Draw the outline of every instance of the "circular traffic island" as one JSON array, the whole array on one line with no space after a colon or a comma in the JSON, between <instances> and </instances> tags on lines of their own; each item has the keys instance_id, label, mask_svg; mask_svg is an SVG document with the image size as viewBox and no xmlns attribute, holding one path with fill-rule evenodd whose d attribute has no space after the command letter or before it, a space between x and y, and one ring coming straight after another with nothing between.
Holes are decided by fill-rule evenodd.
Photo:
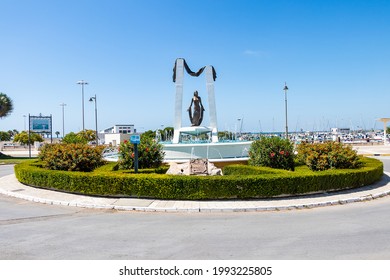
<instances>
[{"instance_id":1,"label":"circular traffic island","mask_svg":"<svg viewBox=\"0 0 390 280\"><path fill-rule=\"evenodd\" d=\"M15 166L15 175L21 183L35 187L87 195L167 199L188 200L244 199L267 198L308 194L342 190L360 187L372 184L383 177L383 165L381 161L371 158L362 158L363 166L356 169L333 169L322 171L313 171L304 165L295 167L294 171L262 167L257 167L245 165L228 165L223 168L223 176L198 176L168 175L164 173L169 169L165 166L154 169L142 169L136 174L129 170L115 170L115 163L108 163L90 172L48 170L44 168L41 161L37 160L26 161Z\"/></svg>"}]
</instances>

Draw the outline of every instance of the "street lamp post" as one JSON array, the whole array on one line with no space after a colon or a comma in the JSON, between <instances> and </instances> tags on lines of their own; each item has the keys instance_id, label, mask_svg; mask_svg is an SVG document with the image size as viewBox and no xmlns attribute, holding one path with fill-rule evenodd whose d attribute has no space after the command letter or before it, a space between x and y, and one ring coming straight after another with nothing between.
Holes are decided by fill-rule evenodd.
<instances>
[{"instance_id":1,"label":"street lamp post","mask_svg":"<svg viewBox=\"0 0 390 280\"><path fill-rule=\"evenodd\" d=\"M288 88L286 84L286 83L285 81L285 85L283 89L285 93L285 129L286 139L288 139L288 125L287 108L287 94Z\"/></svg>"},{"instance_id":2,"label":"street lamp post","mask_svg":"<svg viewBox=\"0 0 390 280\"><path fill-rule=\"evenodd\" d=\"M24 131L26 131L26 117L28 116L24 115L23 114L24 120Z\"/></svg>"},{"instance_id":3,"label":"street lamp post","mask_svg":"<svg viewBox=\"0 0 390 280\"><path fill-rule=\"evenodd\" d=\"M96 145L98 145L98 132L97 117L97 102L96 93L93 98L92 96L89 100L91 102L95 101L95 125L96 141Z\"/></svg>"},{"instance_id":4,"label":"street lamp post","mask_svg":"<svg viewBox=\"0 0 390 280\"><path fill-rule=\"evenodd\" d=\"M240 127L239 134L241 138L242 135L242 131L243 121L243 117L239 119L240 123Z\"/></svg>"},{"instance_id":5,"label":"street lamp post","mask_svg":"<svg viewBox=\"0 0 390 280\"><path fill-rule=\"evenodd\" d=\"M88 82L84 81L85 80L81 80L76 83L80 85L81 85L82 89L82 125L83 131L85 130L84 113L84 85L88 85Z\"/></svg>"},{"instance_id":6,"label":"street lamp post","mask_svg":"<svg viewBox=\"0 0 390 280\"><path fill-rule=\"evenodd\" d=\"M60 106L62 106L62 137L66 136L65 135L64 124L64 108L66 105L65 103L61 103Z\"/></svg>"},{"instance_id":7,"label":"street lamp post","mask_svg":"<svg viewBox=\"0 0 390 280\"><path fill-rule=\"evenodd\" d=\"M235 140L237 140L237 135L241 136L242 124L242 118L237 118L237 124L235 126ZM239 132L236 131L239 130Z\"/></svg>"}]
</instances>

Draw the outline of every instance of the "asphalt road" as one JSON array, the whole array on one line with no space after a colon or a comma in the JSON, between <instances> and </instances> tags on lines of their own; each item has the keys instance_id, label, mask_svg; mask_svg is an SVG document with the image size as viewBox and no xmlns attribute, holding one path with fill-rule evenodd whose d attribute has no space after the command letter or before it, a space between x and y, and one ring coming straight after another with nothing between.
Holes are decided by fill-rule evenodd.
<instances>
[{"instance_id":1,"label":"asphalt road","mask_svg":"<svg viewBox=\"0 0 390 280\"><path fill-rule=\"evenodd\" d=\"M29 202L0 195L0 259L86 259L90 260L151 259L224 259L297 259L301 260L310 259L390 259L390 197L383 198L366 202L312 209L274 212L244 213L146 213L98 210L55 206ZM0 166L0 177L10 173L13 169L8 166ZM382 157L386 171L390 171L390 158Z\"/></svg>"}]
</instances>

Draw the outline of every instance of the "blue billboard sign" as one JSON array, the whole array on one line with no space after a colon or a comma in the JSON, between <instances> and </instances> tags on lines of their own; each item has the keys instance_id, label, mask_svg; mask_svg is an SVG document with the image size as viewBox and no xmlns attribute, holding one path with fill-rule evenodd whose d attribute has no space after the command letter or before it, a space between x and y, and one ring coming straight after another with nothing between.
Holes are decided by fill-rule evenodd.
<instances>
[{"instance_id":1,"label":"blue billboard sign","mask_svg":"<svg viewBox=\"0 0 390 280\"><path fill-rule=\"evenodd\" d=\"M52 117L50 116L30 116L30 130L36 133L51 133L52 131Z\"/></svg>"},{"instance_id":2,"label":"blue billboard sign","mask_svg":"<svg viewBox=\"0 0 390 280\"><path fill-rule=\"evenodd\" d=\"M140 135L138 134L134 134L130 136L130 142L133 144L140 144Z\"/></svg>"}]
</instances>

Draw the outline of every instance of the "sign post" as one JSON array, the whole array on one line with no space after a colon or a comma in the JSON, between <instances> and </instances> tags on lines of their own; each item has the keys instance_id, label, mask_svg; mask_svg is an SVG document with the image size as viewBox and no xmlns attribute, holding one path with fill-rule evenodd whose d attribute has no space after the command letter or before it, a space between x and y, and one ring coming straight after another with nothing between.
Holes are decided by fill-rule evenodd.
<instances>
[{"instance_id":1,"label":"sign post","mask_svg":"<svg viewBox=\"0 0 390 280\"><path fill-rule=\"evenodd\" d=\"M52 142L52 115L48 116L42 116L42 113L38 116L31 116L29 113L29 128L28 132L29 154L30 159L31 157L31 132L41 134L50 134L51 136L51 144Z\"/></svg>"},{"instance_id":2,"label":"sign post","mask_svg":"<svg viewBox=\"0 0 390 280\"><path fill-rule=\"evenodd\" d=\"M140 144L140 135L138 134L134 134L130 136L130 143L134 144L134 172L137 173L138 173L138 144Z\"/></svg>"},{"instance_id":3,"label":"sign post","mask_svg":"<svg viewBox=\"0 0 390 280\"><path fill-rule=\"evenodd\" d=\"M29 124L28 135L28 139L29 153L29 157L31 160L31 150L30 135L30 126L31 128L30 124L31 122L30 113L29 115Z\"/></svg>"}]
</instances>

